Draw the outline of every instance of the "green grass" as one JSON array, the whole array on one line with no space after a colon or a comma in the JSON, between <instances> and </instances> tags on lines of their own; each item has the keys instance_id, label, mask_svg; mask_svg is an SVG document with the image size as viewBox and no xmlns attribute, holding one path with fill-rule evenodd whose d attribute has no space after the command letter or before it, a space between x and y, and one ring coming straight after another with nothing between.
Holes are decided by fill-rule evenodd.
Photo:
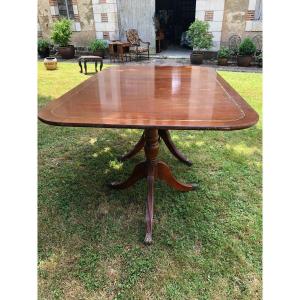
<instances>
[{"instance_id":1,"label":"green grass","mask_svg":"<svg viewBox=\"0 0 300 300\"><path fill-rule=\"evenodd\" d=\"M128 130L54 127L39 122L39 261L38 265L39 279L39 299L235 299L261 299L262 211L261 191L262 187L261 152L262 135L261 124L247 130L228 132L173 131L172 136L177 145L194 163L192 167L188 167L175 160L162 144L160 158L167 162L181 181L199 183L199 189L185 194L175 191L160 182L156 183L155 203L154 244L150 247L143 246L146 186L144 181L125 191L114 191L105 186L107 182L126 178L136 163L143 159L142 153L124 164L117 163L116 158L131 147L141 134L141 130ZM43 105L62 94L88 77L79 73L78 64L60 63L58 71L46 71L39 62L39 106ZM262 75L253 73L219 72L223 77L261 114L262 86Z\"/></svg>"}]
</instances>

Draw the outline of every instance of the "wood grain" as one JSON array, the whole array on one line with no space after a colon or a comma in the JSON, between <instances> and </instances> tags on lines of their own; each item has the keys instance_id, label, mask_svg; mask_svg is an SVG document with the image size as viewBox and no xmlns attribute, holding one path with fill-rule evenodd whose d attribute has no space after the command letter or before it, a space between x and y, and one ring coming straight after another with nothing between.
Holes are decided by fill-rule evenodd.
<instances>
[{"instance_id":1,"label":"wood grain","mask_svg":"<svg viewBox=\"0 0 300 300\"><path fill-rule=\"evenodd\" d=\"M195 66L148 66L132 65L108 68L90 78L47 106L39 112L39 119L49 124L64 126L75 126L125 128L189 129L202 130L235 130L250 127L258 121L258 115L228 83L211 68Z\"/></svg>"}]
</instances>

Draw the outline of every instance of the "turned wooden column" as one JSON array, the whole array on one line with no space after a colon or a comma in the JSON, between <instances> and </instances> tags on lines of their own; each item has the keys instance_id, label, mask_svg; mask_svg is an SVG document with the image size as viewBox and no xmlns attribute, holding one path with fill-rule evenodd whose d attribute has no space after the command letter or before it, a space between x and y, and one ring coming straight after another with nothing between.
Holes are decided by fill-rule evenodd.
<instances>
[{"instance_id":1,"label":"turned wooden column","mask_svg":"<svg viewBox=\"0 0 300 300\"><path fill-rule=\"evenodd\" d=\"M191 166L192 162L187 159L177 148L171 138L171 136L168 130L160 129L158 131L159 138L158 140L162 139L171 153L180 161L184 163L189 166ZM145 145L146 140L145 139L145 129L141 137L135 146L126 154L118 158L121 161L125 161L129 159L135 155L140 151L142 150Z\"/></svg>"},{"instance_id":2,"label":"turned wooden column","mask_svg":"<svg viewBox=\"0 0 300 300\"><path fill-rule=\"evenodd\" d=\"M159 133L158 129L145 129L143 136L137 146L126 156L130 156L143 146L145 154L146 160L136 165L132 173L129 178L122 182L114 182L110 184L110 187L117 189L124 189L129 187L142 178L147 178L147 186L146 217L146 233L144 241L146 245L152 243L153 220L154 198L154 184L157 179L161 180L177 190L185 192L186 191L190 191L194 189L196 185L182 183L176 180L167 164L157 159L159 151Z\"/></svg>"},{"instance_id":3,"label":"turned wooden column","mask_svg":"<svg viewBox=\"0 0 300 300\"><path fill-rule=\"evenodd\" d=\"M157 171L157 158L159 150L159 143L158 141L159 137L157 129L145 129L145 138L146 142L144 148L145 155L146 159L147 171L147 184L148 192L146 206L146 230L145 243L148 244L152 243L153 216L154 196L154 184Z\"/></svg>"}]
</instances>

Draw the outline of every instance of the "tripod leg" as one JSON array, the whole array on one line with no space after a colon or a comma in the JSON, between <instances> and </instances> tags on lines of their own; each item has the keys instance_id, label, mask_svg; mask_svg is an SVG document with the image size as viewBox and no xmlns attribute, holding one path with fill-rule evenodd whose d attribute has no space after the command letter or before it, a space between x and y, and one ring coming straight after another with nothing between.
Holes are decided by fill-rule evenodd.
<instances>
[{"instance_id":1,"label":"tripod leg","mask_svg":"<svg viewBox=\"0 0 300 300\"><path fill-rule=\"evenodd\" d=\"M180 161L184 163L189 166L193 165L192 164L192 162L187 159L176 147L171 138L170 134L168 130L159 130L159 134L160 136L163 140L171 153Z\"/></svg>"}]
</instances>

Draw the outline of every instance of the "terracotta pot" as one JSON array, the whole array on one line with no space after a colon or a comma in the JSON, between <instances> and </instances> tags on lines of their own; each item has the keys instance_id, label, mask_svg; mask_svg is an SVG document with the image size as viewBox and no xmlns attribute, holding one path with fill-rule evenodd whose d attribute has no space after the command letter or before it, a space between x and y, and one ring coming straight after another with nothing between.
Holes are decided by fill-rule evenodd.
<instances>
[{"instance_id":1,"label":"terracotta pot","mask_svg":"<svg viewBox=\"0 0 300 300\"><path fill-rule=\"evenodd\" d=\"M190 56L191 64L199 65L202 64L203 60L203 54L202 52L194 51L193 51Z\"/></svg>"},{"instance_id":2,"label":"terracotta pot","mask_svg":"<svg viewBox=\"0 0 300 300\"><path fill-rule=\"evenodd\" d=\"M54 57L46 57L44 60L44 64L47 70L53 70L57 69L57 59Z\"/></svg>"},{"instance_id":3,"label":"terracotta pot","mask_svg":"<svg viewBox=\"0 0 300 300\"><path fill-rule=\"evenodd\" d=\"M40 58L44 58L49 57L50 53L50 51L49 46L48 48L40 49L38 49L38 53L40 57Z\"/></svg>"},{"instance_id":4,"label":"terracotta pot","mask_svg":"<svg viewBox=\"0 0 300 300\"><path fill-rule=\"evenodd\" d=\"M228 59L226 58L218 58L218 65L225 66L229 65L228 64Z\"/></svg>"},{"instance_id":5,"label":"terracotta pot","mask_svg":"<svg viewBox=\"0 0 300 300\"><path fill-rule=\"evenodd\" d=\"M237 58L237 62L238 66L245 67L249 67L251 63L252 59L252 56L238 56Z\"/></svg>"},{"instance_id":6,"label":"terracotta pot","mask_svg":"<svg viewBox=\"0 0 300 300\"><path fill-rule=\"evenodd\" d=\"M75 49L73 45L70 45L66 47L59 47L58 50L58 54L64 59L70 59L74 58L75 54Z\"/></svg>"}]
</instances>

